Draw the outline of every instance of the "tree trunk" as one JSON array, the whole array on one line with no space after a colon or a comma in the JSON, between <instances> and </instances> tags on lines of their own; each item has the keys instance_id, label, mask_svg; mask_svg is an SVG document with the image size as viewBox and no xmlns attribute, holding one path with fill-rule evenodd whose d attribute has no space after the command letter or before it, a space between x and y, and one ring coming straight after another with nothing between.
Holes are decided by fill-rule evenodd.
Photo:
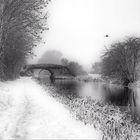
<instances>
[{"instance_id":1,"label":"tree trunk","mask_svg":"<svg viewBox=\"0 0 140 140\"><path fill-rule=\"evenodd\" d=\"M130 80L129 79L125 79L123 83L123 86L128 86L130 82Z\"/></svg>"}]
</instances>

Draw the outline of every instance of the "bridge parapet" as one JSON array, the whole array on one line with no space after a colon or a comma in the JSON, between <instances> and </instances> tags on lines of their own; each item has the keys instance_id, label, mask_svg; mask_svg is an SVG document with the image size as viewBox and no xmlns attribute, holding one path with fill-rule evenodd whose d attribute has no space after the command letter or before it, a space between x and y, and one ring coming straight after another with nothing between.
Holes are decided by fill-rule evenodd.
<instances>
[{"instance_id":1,"label":"bridge parapet","mask_svg":"<svg viewBox=\"0 0 140 140\"><path fill-rule=\"evenodd\" d=\"M59 70L59 73L63 75L66 74L70 75L71 76L75 77L75 75L69 70L70 69L66 67L66 66L54 64L33 64L31 65L25 65L21 71L20 75L23 76L33 76L34 72L34 70L38 69L42 70L46 70L50 72L51 76L50 74L50 79L54 79L55 77L56 70L58 72Z\"/></svg>"}]
</instances>

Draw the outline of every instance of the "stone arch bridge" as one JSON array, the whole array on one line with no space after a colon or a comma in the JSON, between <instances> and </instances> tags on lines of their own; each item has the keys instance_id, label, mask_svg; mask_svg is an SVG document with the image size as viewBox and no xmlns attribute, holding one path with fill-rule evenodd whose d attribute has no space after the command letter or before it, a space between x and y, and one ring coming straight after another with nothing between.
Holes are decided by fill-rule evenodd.
<instances>
[{"instance_id":1,"label":"stone arch bridge","mask_svg":"<svg viewBox=\"0 0 140 140\"><path fill-rule=\"evenodd\" d=\"M42 70L46 70L49 71L50 75L50 79L52 83L55 79L55 73L56 73L63 76L65 75L68 76L73 76L73 77L75 76L66 66L54 64L33 64L31 65L25 65L21 71L20 74L22 76L33 76L34 78L34 71L36 70L40 70L41 73Z\"/></svg>"}]
</instances>

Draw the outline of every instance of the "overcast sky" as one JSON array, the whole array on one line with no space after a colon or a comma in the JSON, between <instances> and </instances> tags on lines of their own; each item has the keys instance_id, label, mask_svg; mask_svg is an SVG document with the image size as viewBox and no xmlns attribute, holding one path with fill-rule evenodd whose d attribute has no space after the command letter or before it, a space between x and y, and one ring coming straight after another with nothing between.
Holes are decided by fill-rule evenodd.
<instances>
[{"instance_id":1,"label":"overcast sky","mask_svg":"<svg viewBox=\"0 0 140 140\"><path fill-rule=\"evenodd\" d=\"M51 49L51 50L55 49L61 51L65 57L69 58L78 62L86 67L90 67L90 64L98 60L104 47L104 45L108 45L112 42L119 40L127 36L133 35L140 36L140 0L52 0L49 6L49 17L48 21L49 31L43 35L43 37L46 43L45 45L42 45L35 50L38 59L45 51ZM105 36L107 33L109 36L107 39Z\"/></svg>"}]
</instances>

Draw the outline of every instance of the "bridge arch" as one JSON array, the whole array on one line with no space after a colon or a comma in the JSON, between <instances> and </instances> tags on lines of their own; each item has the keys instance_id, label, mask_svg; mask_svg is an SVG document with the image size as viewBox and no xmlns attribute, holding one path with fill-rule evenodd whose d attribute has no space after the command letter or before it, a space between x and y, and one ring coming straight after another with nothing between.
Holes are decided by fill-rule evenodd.
<instances>
[{"instance_id":1,"label":"bridge arch","mask_svg":"<svg viewBox=\"0 0 140 140\"><path fill-rule=\"evenodd\" d=\"M45 77L43 76L47 77L45 76L50 76L51 74L48 70L40 69L38 73L39 78L40 77Z\"/></svg>"},{"instance_id":2,"label":"bridge arch","mask_svg":"<svg viewBox=\"0 0 140 140\"><path fill-rule=\"evenodd\" d=\"M65 66L53 64L35 64L33 65L25 65L21 71L20 75L23 76L33 76L34 78L34 70L40 69L41 70L46 70L50 72L50 78L51 82L54 82L55 78L55 75L56 71L60 71L59 72L64 74L65 73L69 74L71 76L76 76Z\"/></svg>"}]
</instances>

